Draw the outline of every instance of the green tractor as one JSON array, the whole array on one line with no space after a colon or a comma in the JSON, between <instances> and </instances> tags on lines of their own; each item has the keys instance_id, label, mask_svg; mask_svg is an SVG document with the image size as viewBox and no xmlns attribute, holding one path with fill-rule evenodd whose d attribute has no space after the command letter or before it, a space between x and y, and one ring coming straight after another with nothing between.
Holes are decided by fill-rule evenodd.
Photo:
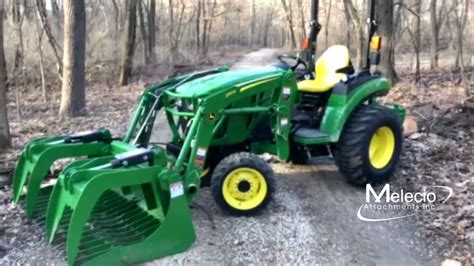
<instances>
[{"instance_id":1,"label":"green tractor","mask_svg":"<svg viewBox=\"0 0 474 266\"><path fill-rule=\"evenodd\" d=\"M365 70L355 73L350 63L348 49L343 46L331 46L313 65L314 46L304 60L300 57L282 56L278 65L243 71L230 71L225 67L183 75L160 82L145 89L124 139L116 139L105 129L62 136L35 139L24 148L17 164L13 181L13 202L24 202L27 215L46 227L46 236L50 243L66 248L68 264L108 265L136 263L185 251L196 239L191 217L189 205L204 183L210 183L213 199L223 209L232 215L252 215L262 211L272 198L276 182L271 167L257 154L268 153L276 156L281 160L304 164L309 157L332 155L341 171L350 183L360 185L370 182L381 182L392 175L399 159L402 143L402 123L405 112L399 105L382 106L376 99L391 90L389 81L368 69L377 62L380 39L376 34L372 11L370 60ZM54 162L66 158L76 158L54 177L49 174ZM306 65L304 72L315 67L315 79L302 80L313 72L299 73L300 65ZM313 16L312 46L319 28ZM166 142L153 142L154 135L170 137ZM313 10L317 10L317 1L313 0Z\"/></svg>"}]
</instances>

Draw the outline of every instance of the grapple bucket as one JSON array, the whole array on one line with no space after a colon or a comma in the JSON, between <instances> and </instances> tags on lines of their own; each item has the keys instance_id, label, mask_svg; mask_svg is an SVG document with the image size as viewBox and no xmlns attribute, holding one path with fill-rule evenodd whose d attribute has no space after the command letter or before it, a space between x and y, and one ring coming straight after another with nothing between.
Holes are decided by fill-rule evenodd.
<instances>
[{"instance_id":1,"label":"grapple bucket","mask_svg":"<svg viewBox=\"0 0 474 266\"><path fill-rule=\"evenodd\" d=\"M61 159L86 156L91 157L102 156L107 153L107 147L112 141L111 135L108 130L102 129L97 131L84 132L70 135L36 139L30 142L23 150L17 163L13 181L13 201L18 202L25 186L27 186L26 203L26 212L29 217L32 216L42 182L47 176L50 169L55 161Z\"/></svg>"},{"instance_id":2,"label":"grapple bucket","mask_svg":"<svg viewBox=\"0 0 474 266\"><path fill-rule=\"evenodd\" d=\"M167 169L164 152L137 149L115 156L106 156L73 162L61 172L53 189L46 187L41 189L35 218L46 225L47 238L53 245L66 248L68 264L115 265L141 262L184 251L195 241L195 234L182 178L179 174Z\"/></svg>"}]
</instances>

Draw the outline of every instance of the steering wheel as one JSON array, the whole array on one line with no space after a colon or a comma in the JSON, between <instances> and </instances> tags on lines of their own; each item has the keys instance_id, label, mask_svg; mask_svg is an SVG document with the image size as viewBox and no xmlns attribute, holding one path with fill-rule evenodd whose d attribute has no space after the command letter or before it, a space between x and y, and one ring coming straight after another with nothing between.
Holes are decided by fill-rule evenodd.
<instances>
[{"instance_id":1,"label":"steering wheel","mask_svg":"<svg viewBox=\"0 0 474 266\"><path fill-rule=\"evenodd\" d=\"M284 54L282 55L280 55L277 57L279 61L290 68L294 73L296 69L297 69L299 65L303 65L305 70L309 67L308 66L306 62L302 60L299 56ZM288 62L288 59L294 61L294 63L292 64Z\"/></svg>"}]
</instances>

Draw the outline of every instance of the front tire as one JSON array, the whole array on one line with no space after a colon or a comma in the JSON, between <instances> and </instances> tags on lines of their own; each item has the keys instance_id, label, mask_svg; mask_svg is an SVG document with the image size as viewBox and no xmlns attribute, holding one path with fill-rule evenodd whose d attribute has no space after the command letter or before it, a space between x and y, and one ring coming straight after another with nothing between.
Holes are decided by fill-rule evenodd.
<instances>
[{"instance_id":1,"label":"front tire","mask_svg":"<svg viewBox=\"0 0 474 266\"><path fill-rule=\"evenodd\" d=\"M393 175L399 160L402 147L403 135L403 130L399 119L394 112L386 107L375 105L359 107L352 115L346 124L338 143L335 145L334 154L337 166L342 174L347 178L348 182L357 185L362 185L368 183L381 183L385 181Z\"/></svg>"},{"instance_id":2,"label":"front tire","mask_svg":"<svg viewBox=\"0 0 474 266\"><path fill-rule=\"evenodd\" d=\"M222 160L215 169L211 179L211 192L214 199L218 206L225 211L233 215L239 216L246 215L254 215L260 213L270 202L275 189L274 173L268 164L261 158L253 154L244 152L232 154Z\"/></svg>"}]
</instances>

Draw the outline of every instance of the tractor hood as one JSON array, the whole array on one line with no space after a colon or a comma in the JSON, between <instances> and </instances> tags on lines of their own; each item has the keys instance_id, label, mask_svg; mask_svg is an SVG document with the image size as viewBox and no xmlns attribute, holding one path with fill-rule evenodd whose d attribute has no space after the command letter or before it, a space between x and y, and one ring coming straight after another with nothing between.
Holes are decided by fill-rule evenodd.
<instances>
[{"instance_id":1,"label":"tractor hood","mask_svg":"<svg viewBox=\"0 0 474 266\"><path fill-rule=\"evenodd\" d=\"M183 97L202 97L230 87L237 87L241 84L247 84L253 80L257 81L259 80L281 76L285 73L285 70L275 67L270 66L268 67L237 71L228 71L207 76L193 80L187 83L185 83L176 88L176 93Z\"/></svg>"}]
</instances>

